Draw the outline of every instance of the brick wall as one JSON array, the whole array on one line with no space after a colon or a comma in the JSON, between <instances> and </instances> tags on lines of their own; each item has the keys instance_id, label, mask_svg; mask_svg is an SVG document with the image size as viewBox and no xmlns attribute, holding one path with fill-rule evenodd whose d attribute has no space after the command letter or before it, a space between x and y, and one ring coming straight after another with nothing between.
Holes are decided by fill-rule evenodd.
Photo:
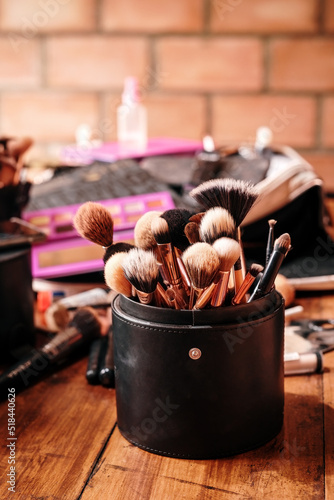
<instances>
[{"instance_id":1,"label":"brick wall","mask_svg":"<svg viewBox=\"0 0 334 500\"><path fill-rule=\"evenodd\" d=\"M32 154L37 155L43 150L54 151L60 146L73 141L76 125L88 122L105 141L116 138L115 114L125 76L134 74L139 78L144 101L149 112L149 132L151 136L166 135L198 139L205 133L211 133L219 145L227 142L253 139L255 130L260 124L272 127L276 143L287 143L296 148L311 161L325 178L331 173L334 159L334 0L170 0L166 2L146 0L0 0L0 134L33 135L37 144Z\"/></svg>"}]
</instances>

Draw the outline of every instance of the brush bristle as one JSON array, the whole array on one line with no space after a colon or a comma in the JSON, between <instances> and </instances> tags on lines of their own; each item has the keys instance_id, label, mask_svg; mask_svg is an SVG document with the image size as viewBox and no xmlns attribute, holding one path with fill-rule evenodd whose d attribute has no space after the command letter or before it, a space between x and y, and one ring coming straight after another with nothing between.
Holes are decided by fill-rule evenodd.
<instances>
[{"instance_id":1,"label":"brush bristle","mask_svg":"<svg viewBox=\"0 0 334 500\"><path fill-rule=\"evenodd\" d=\"M193 215L189 218L189 222L195 222L199 224L200 224L201 220L205 214L205 212L201 212Z\"/></svg>"},{"instance_id":2,"label":"brush bristle","mask_svg":"<svg viewBox=\"0 0 334 500\"><path fill-rule=\"evenodd\" d=\"M187 270L192 283L197 288L203 289L210 285L220 266L220 260L218 255L212 246L204 242L198 242L190 246L182 255L182 259Z\"/></svg>"},{"instance_id":3,"label":"brush bristle","mask_svg":"<svg viewBox=\"0 0 334 500\"><path fill-rule=\"evenodd\" d=\"M216 240L223 237L235 238L236 232L235 223L232 216L226 209L219 207L215 207L208 210L205 214L201 221L199 229L199 233L201 240L211 244Z\"/></svg>"},{"instance_id":4,"label":"brush bristle","mask_svg":"<svg viewBox=\"0 0 334 500\"><path fill-rule=\"evenodd\" d=\"M140 217L137 222L134 229L134 241L136 246L145 250L154 249L157 245L156 241L152 233L151 224L153 219L160 216L163 212L153 211L149 211Z\"/></svg>"},{"instance_id":5,"label":"brush bristle","mask_svg":"<svg viewBox=\"0 0 334 500\"><path fill-rule=\"evenodd\" d=\"M254 185L241 180L237 180L229 178L223 179L212 179L201 184L192 190L190 194L196 201L207 209L217 206L227 209L233 217L237 226L239 226L246 216L258 197L258 193Z\"/></svg>"},{"instance_id":6,"label":"brush bristle","mask_svg":"<svg viewBox=\"0 0 334 500\"><path fill-rule=\"evenodd\" d=\"M270 229L274 229L272 228L276 225L277 221L273 219L269 219L271 220L268 220L268 224L270 228Z\"/></svg>"},{"instance_id":7,"label":"brush bristle","mask_svg":"<svg viewBox=\"0 0 334 500\"><path fill-rule=\"evenodd\" d=\"M136 290L146 293L151 293L155 291L159 275L159 268L153 252L135 248L128 253L122 264L124 275Z\"/></svg>"},{"instance_id":8,"label":"brush bristle","mask_svg":"<svg viewBox=\"0 0 334 500\"><path fill-rule=\"evenodd\" d=\"M101 330L102 326L97 314L93 308L87 307L83 307L77 309L72 319L68 324L69 327L74 327L81 332L82 336L89 337L98 336L101 334Z\"/></svg>"},{"instance_id":9,"label":"brush bristle","mask_svg":"<svg viewBox=\"0 0 334 500\"><path fill-rule=\"evenodd\" d=\"M114 291L123 295L127 297L131 297L132 291L132 286L126 278L123 269L122 265L125 257L127 256L127 252L119 252L110 257L108 261L106 262L104 270L104 276L106 284Z\"/></svg>"},{"instance_id":10,"label":"brush bristle","mask_svg":"<svg viewBox=\"0 0 334 500\"><path fill-rule=\"evenodd\" d=\"M190 244L200 242L199 228L199 224L195 222L190 222L184 227L184 232Z\"/></svg>"},{"instance_id":11,"label":"brush bristle","mask_svg":"<svg viewBox=\"0 0 334 500\"><path fill-rule=\"evenodd\" d=\"M104 264L108 261L110 257L117 253L123 252L127 252L132 249L135 248L132 244L124 242L119 242L109 246L105 251L103 258Z\"/></svg>"},{"instance_id":12,"label":"brush bristle","mask_svg":"<svg viewBox=\"0 0 334 500\"><path fill-rule=\"evenodd\" d=\"M74 217L73 224L80 236L90 241L103 247L109 247L113 242L113 220L111 215L107 208L100 204L95 202L86 202L79 208Z\"/></svg>"},{"instance_id":13,"label":"brush bristle","mask_svg":"<svg viewBox=\"0 0 334 500\"><path fill-rule=\"evenodd\" d=\"M151 227L152 233L155 239L157 244L166 244L171 242L171 238L170 236L168 224L166 220L160 217L157 217L152 220Z\"/></svg>"},{"instance_id":14,"label":"brush bristle","mask_svg":"<svg viewBox=\"0 0 334 500\"><path fill-rule=\"evenodd\" d=\"M189 242L184 233L184 229L190 218L192 214L188 210L184 209L171 209L164 212L161 217L167 221L171 240L171 244L183 252L189 245Z\"/></svg>"},{"instance_id":15,"label":"brush bristle","mask_svg":"<svg viewBox=\"0 0 334 500\"><path fill-rule=\"evenodd\" d=\"M289 251L291 244L291 239L289 234L287 233L285 233L280 236L280 237L276 239L274 247L274 250L278 251L285 254Z\"/></svg>"},{"instance_id":16,"label":"brush bristle","mask_svg":"<svg viewBox=\"0 0 334 500\"><path fill-rule=\"evenodd\" d=\"M229 271L233 266L237 260L240 255L240 246L238 242L230 238L223 237L219 239L214 242L213 247L217 252L220 258L220 270L224 272Z\"/></svg>"},{"instance_id":17,"label":"brush bristle","mask_svg":"<svg viewBox=\"0 0 334 500\"><path fill-rule=\"evenodd\" d=\"M264 268L263 266L255 263L254 263L250 266L249 271L249 272L254 278L258 276L258 274L262 272Z\"/></svg>"}]
</instances>

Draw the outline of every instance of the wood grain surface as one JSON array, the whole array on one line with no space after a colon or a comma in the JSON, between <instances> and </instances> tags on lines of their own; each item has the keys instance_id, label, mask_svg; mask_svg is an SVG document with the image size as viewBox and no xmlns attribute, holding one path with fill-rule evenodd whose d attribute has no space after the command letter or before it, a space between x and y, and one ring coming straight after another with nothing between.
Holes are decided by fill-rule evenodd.
<instances>
[{"instance_id":1,"label":"wood grain surface","mask_svg":"<svg viewBox=\"0 0 334 500\"><path fill-rule=\"evenodd\" d=\"M9 470L7 440L7 402L0 405L1 453L1 467L0 498L26 500L121 500L238 499L301 500L334 498L334 352L325 354L325 370L323 374L285 377L285 410L284 427L276 438L260 448L231 458L215 460L182 460L163 457L146 452L132 445L121 436L116 426L116 406L114 390L87 384L85 378L86 358L64 368L16 396L16 493L8 492L7 476ZM334 294L298 297L296 302L304 306L304 317L324 318L333 316Z\"/></svg>"}]
</instances>

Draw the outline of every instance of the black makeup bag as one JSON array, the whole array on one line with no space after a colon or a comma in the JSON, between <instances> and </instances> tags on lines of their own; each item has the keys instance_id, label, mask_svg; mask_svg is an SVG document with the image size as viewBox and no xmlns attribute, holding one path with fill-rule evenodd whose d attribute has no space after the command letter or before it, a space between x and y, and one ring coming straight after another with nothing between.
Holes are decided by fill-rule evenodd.
<instances>
[{"instance_id":1,"label":"black makeup bag","mask_svg":"<svg viewBox=\"0 0 334 500\"><path fill-rule=\"evenodd\" d=\"M277 435L282 427L284 403L284 366L283 361L284 327L284 299L274 290L268 295L249 304L196 311L174 310L144 305L121 295L117 296L112 305L114 341L115 381L117 404L117 419L120 432L131 443L150 452L171 457L194 459L212 459L245 452L266 443Z\"/></svg>"}]
</instances>

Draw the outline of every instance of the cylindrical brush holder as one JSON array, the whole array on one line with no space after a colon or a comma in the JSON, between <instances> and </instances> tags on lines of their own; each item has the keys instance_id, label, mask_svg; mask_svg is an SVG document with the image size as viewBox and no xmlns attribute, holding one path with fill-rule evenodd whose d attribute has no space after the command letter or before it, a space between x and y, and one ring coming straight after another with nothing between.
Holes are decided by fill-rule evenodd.
<instances>
[{"instance_id":1,"label":"cylindrical brush holder","mask_svg":"<svg viewBox=\"0 0 334 500\"><path fill-rule=\"evenodd\" d=\"M212 459L241 453L264 444L276 436L282 427L284 404L284 368L283 359L284 337L284 303L280 294L273 290L270 294L251 303L203 310L173 310L144 305L120 295L113 301L113 321L115 376L118 427L123 436L133 444L150 452L171 457L194 459Z\"/></svg>"}]
</instances>

